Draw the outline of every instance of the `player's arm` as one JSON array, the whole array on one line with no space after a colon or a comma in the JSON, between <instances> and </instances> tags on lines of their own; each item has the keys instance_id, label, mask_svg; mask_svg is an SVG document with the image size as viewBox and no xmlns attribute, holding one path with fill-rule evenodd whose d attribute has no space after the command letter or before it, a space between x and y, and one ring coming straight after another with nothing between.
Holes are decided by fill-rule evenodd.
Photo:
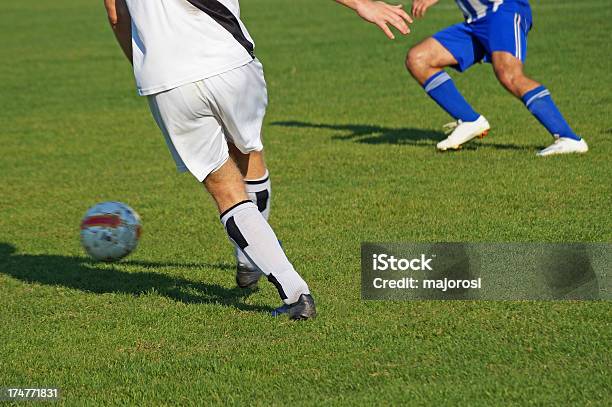
<instances>
[{"instance_id":1,"label":"player's arm","mask_svg":"<svg viewBox=\"0 0 612 407\"><path fill-rule=\"evenodd\" d=\"M395 37L388 25L391 25L400 31L404 35L410 32L408 25L412 20L410 16L403 10L402 5L390 5L382 1L362 0L335 0L339 3L356 11L358 15L365 20L374 24L381 28L390 39L394 39Z\"/></svg>"},{"instance_id":2,"label":"player's arm","mask_svg":"<svg viewBox=\"0 0 612 407\"><path fill-rule=\"evenodd\" d=\"M131 26L131 17L125 0L104 0L105 5L109 21L119 45L130 62L132 64L132 49Z\"/></svg>"},{"instance_id":3,"label":"player's arm","mask_svg":"<svg viewBox=\"0 0 612 407\"><path fill-rule=\"evenodd\" d=\"M424 17L427 10L432 6L436 4L440 0L414 0L412 5L411 12L412 16L416 18L420 18Z\"/></svg>"}]
</instances>

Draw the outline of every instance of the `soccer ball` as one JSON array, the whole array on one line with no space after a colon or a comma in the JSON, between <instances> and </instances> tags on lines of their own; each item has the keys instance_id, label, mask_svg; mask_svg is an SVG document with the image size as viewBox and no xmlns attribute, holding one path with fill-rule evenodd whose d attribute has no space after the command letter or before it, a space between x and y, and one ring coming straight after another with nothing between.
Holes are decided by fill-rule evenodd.
<instances>
[{"instance_id":1,"label":"soccer ball","mask_svg":"<svg viewBox=\"0 0 612 407\"><path fill-rule=\"evenodd\" d=\"M110 262L119 260L132 252L137 246L141 233L140 217L134 210L127 205L119 202L104 202L91 207L86 213L81 223L80 232L81 243L87 253L95 260Z\"/></svg>"}]
</instances>

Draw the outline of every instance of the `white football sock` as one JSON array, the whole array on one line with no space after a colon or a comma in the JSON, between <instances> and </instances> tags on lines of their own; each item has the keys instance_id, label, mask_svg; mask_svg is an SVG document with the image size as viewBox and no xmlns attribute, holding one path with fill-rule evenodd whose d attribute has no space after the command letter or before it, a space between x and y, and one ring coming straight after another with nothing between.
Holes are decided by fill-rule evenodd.
<instances>
[{"instance_id":1,"label":"white football sock","mask_svg":"<svg viewBox=\"0 0 612 407\"><path fill-rule=\"evenodd\" d=\"M256 205L266 221L269 219L271 206L271 184L268 170L267 170L263 177L256 179L249 179L245 180L246 190L250 200ZM256 267L252 264L244 253L235 245L235 254L237 263L251 269L256 269Z\"/></svg>"},{"instance_id":2,"label":"white football sock","mask_svg":"<svg viewBox=\"0 0 612 407\"><path fill-rule=\"evenodd\" d=\"M226 211L221 216L221 220L232 242L239 247L249 260L253 264L267 276L269 281L275 285L282 300L287 304L295 303L302 294L310 294L307 284L296 271L287 258L275 234L260 212L255 204L250 201L242 201Z\"/></svg>"}]
</instances>

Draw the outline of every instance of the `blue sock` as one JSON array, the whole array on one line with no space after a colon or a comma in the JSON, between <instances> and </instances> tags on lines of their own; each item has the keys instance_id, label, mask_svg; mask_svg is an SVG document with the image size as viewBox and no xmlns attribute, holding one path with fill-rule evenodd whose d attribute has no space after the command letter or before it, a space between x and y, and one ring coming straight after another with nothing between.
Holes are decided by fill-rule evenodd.
<instances>
[{"instance_id":1,"label":"blue sock","mask_svg":"<svg viewBox=\"0 0 612 407\"><path fill-rule=\"evenodd\" d=\"M465 122L472 122L477 120L481 116L473 110L473 109L459 92L451 78L445 71L441 71L431 76L423 85L423 88L434 101L456 120L461 120Z\"/></svg>"},{"instance_id":2,"label":"blue sock","mask_svg":"<svg viewBox=\"0 0 612 407\"><path fill-rule=\"evenodd\" d=\"M555 105L548 90L544 86L540 86L522 95L523 102L528 109L547 130L554 136L570 138L576 140L582 140L571 128Z\"/></svg>"}]
</instances>

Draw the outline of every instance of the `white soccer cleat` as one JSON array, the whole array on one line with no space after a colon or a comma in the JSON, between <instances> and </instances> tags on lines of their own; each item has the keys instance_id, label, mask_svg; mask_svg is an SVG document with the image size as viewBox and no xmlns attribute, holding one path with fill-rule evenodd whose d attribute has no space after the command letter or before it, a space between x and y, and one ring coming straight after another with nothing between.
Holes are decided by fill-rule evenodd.
<instances>
[{"instance_id":1,"label":"white soccer cleat","mask_svg":"<svg viewBox=\"0 0 612 407\"><path fill-rule=\"evenodd\" d=\"M588 152L588 145L584 139L578 140L570 139L572 138L554 136L556 138L555 142L548 147L538 152L537 155L542 157L545 156L576 153L584 153Z\"/></svg>"},{"instance_id":2,"label":"white soccer cleat","mask_svg":"<svg viewBox=\"0 0 612 407\"><path fill-rule=\"evenodd\" d=\"M462 144L464 144L477 137L481 138L485 137L490 129L490 125L484 116L480 116L476 121L470 122L464 122L460 120L456 122L449 123L444 126L446 133L451 135L437 144L437 149L441 151L445 151L449 149L456 150L460 148Z\"/></svg>"}]
</instances>

